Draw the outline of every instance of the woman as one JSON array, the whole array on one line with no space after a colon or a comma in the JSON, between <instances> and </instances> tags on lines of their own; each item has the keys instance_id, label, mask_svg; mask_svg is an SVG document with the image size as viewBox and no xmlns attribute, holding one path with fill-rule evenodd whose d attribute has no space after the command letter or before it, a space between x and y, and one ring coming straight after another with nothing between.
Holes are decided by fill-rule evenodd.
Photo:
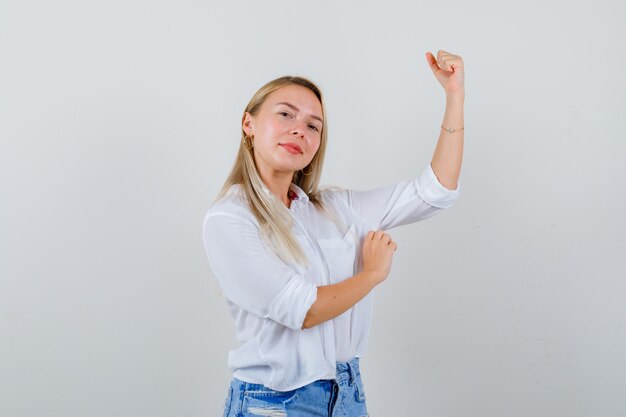
<instances>
[{"instance_id":1,"label":"woman","mask_svg":"<svg viewBox=\"0 0 626 417\"><path fill-rule=\"evenodd\" d=\"M345 190L334 187L318 188L323 163L328 131L323 95L312 82L300 77L281 77L266 84L254 95L244 112L242 120L242 140L234 166L218 197L208 210L203 223L203 240L211 268L218 280L236 326L236 336L242 346L229 352L228 363L233 375L226 398L223 416L367 416L366 399L359 366L360 359L365 353L371 320L371 291L388 277L396 244L384 230L429 218L453 204L458 197L463 138L464 69L461 56L439 50L436 58L428 52L426 58L436 78L445 90L447 102L440 136L431 162L417 178L366 191Z\"/></svg>"}]
</instances>

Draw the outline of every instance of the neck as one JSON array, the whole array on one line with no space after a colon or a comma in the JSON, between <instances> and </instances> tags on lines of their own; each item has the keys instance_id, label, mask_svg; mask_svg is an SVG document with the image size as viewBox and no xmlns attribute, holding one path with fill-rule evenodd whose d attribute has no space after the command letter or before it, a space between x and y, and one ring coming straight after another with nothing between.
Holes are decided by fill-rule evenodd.
<instances>
[{"instance_id":1,"label":"neck","mask_svg":"<svg viewBox=\"0 0 626 417\"><path fill-rule=\"evenodd\" d=\"M288 194L290 185L293 178L293 172L280 172L266 173L260 172L261 179L269 190L274 195L289 208L291 204L291 200Z\"/></svg>"}]
</instances>

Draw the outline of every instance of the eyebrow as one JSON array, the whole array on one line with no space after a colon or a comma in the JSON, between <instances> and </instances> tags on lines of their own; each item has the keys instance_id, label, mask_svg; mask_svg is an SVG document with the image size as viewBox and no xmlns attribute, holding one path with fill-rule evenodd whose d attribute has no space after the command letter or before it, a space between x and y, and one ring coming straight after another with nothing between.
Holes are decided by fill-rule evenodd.
<instances>
[{"instance_id":1,"label":"eyebrow","mask_svg":"<svg viewBox=\"0 0 626 417\"><path fill-rule=\"evenodd\" d=\"M275 105L285 105L291 108L296 111L300 111L299 110L297 107L290 103L286 102L280 102ZM314 115L311 115L311 118L318 120L323 124L323 120L318 116Z\"/></svg>"}]
</instances>

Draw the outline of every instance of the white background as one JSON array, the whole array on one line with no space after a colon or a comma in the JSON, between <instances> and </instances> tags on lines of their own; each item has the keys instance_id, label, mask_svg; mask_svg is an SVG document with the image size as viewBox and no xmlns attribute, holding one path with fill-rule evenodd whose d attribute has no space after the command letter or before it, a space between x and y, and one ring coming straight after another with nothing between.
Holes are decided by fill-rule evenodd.
<instances>
[{"instance_id":1,"label":"white background","mask_svg":"<svg viewBox=\"0 0 626 417\"><path fill-rule=\"evenodd\" d=\"M461 197L453 207L431 219L389 231L399 245L389 279L377 291L372 336L362 367L370 415L449 417L621 417L626 415L625 198L625 2L621 1L286 1L1 1L0 8L0 415L10 417L126 416L131 417L220 416L230 377L226 364L228 350L236 347L233 322L205 257L201 237L201 219L230 171L239 142L241 113L253 93L267 81L286 74L307 76L321 87L327 102L329 141L322 183L363 190L417 176L431 159L440 130L445 103L444 92L428 68L424 53L441 49L463 56L466 68L465 139Z\"/></svg>"}]
</instances>

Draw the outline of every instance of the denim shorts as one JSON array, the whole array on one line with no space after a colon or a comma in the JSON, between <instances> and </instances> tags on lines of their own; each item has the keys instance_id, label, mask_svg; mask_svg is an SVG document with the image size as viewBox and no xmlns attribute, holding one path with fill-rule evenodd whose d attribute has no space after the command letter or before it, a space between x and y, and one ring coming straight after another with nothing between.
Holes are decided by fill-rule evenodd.
<instances>
[{"instance_id":1,"label":"denim shorts","mask_svg":"<svg viewBox=\"0 0 626 417\"><path fill-rule=\"evenodd\" d=\"M260 416L283 417L368 417L366 398L359 367L359 358L354 358L347 362L336 362L336 379L328 379L318 380L296 389L288 391L276 391L259 384L245 382L233 377L228 392L224 405L223 417L256 417Z\"/></svg>"}]
</instances>

